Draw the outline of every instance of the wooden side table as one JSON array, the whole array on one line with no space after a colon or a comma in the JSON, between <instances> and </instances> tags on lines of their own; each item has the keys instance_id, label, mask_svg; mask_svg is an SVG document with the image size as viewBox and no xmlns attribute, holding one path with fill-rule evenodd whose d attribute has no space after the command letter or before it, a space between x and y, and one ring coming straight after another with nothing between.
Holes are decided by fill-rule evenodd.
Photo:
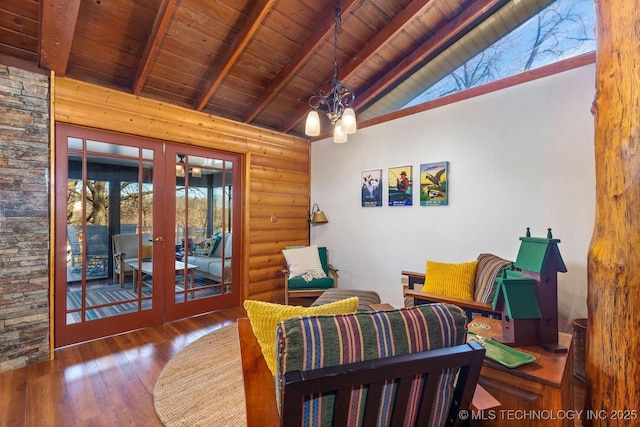
<instances>
[{"instance_id":1,"label":"wooden side table","mask_svg":"<svg viewBox=\"0 0 640 427\"><path fill-rule=\"evenodd\" d=\"M479 424L485 426L563 426L570 427L574 425L574 419L577 415L574 410L572 365L573 357L571 344L572 338L571 334L559 333L559 342L570 349L565 353L556 353L550 352L539 346L513 347L536 357L535 362L511 369L486 358L480 375L479 383L501 403L501 407L479 414ZM487 338L503 335L500 320L481 317L477 317L469 323L469 330Z\"/></svg>"}]
</instances>

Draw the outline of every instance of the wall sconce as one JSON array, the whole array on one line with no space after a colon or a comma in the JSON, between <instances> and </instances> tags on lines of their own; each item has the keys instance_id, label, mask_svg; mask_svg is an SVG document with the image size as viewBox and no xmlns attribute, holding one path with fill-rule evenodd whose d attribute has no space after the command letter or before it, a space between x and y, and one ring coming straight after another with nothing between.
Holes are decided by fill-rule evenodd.
<instances>
[{"instance_id":1,"label":"wall sconce","mask_svg":"<svg viewBox=\"0 0 640 427\"><path fill-rule=\"evenodd\" d=\"M324 224L329 222L324 212L319 208L318 204L314 204L310 213L307 220L310 225L315 225Z\"/></svg>"},{"instance_id":2,"label":"wall sconce","mask_svg":"<svg viewBox=\"0 0 640 427\"><path fill-rule=\"evenodd\" d=\"M310 245L311 229L311 225L316 225L325 224L329 222L326 216L323 211L319 208L318 204L314 204L311 211L308 216L307 220L308 224L308 241Z\"/></svg>"}]
</instances>

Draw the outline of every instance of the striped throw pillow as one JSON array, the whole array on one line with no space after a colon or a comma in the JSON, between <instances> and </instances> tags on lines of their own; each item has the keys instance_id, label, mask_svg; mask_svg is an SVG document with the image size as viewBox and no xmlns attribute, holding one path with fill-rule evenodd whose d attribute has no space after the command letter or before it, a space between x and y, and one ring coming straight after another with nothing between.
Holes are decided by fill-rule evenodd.
<instances>
[{"instance_id":1,"label":"striped throw pillow","mask_svg":"<svg viewBox=\"0 0 640 427\"><path fill-rule=\"evenodd\" d=\"M491 254L484 253L477 256L478 264L476 268L474 301L485 303L493 303L496 290L496 279L504 268L508 268L511 263L512 262Z\"/></svg>"},{"instance_id":2,"label":"striped throw pillow","mask_svg":"<svg viewBox=\"0 0 640 427\"><path fill-rule=\"evenodd\" d=\"M406 354L463 344L466 338L466 316L459 307L448 304L431 304L395 310L368 312L331 316L306 316L284 320L278 324L276 339L276 397L280 408L284 375L291 371L304 371L397 355ZM326 395L305 401L303 412L303 425L308 426L331 425L334 395ZM435 410L429 425L443 425L452 396L453 383L456 372L450 372L440 378L438 387L439 393L434 405ZM349 408L349 425L361 425L363 413L361 394L367 391L362 389L352 392ZM424 382L420 377L415 380L416 387L407 407L405 424L414 425L416 421L418 393ZM389 405L381 404L378 421L380 425L390 425ZM388 403L394 392L394 384L389 384L383 392Z\"/></svg>"}]
</instances>

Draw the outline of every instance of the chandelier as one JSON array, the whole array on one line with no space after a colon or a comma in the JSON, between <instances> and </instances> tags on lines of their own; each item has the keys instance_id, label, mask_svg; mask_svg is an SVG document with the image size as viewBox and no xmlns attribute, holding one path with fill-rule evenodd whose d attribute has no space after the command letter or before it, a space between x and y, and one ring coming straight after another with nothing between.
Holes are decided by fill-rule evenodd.
<instances>
[{"instance_id":1,"label":"chandelier","mask_svg":"<svg viewBox=\"0 0 640 427\"><path fill-rule=\"evenodd\" d=\"M185 160L184 162L185 154L177 154L178 160L176 167L176 177L185 178ZM201 168L197 167L190 167L189 172L192 176L198 178L202 176L202 172Z\"/></svg>"},{"instance_id":2,"label":"chandelier","mask_svg":"<svg viewBox=\"0 0 640 427\"><path fill-rule=\"evenodd\" d=\"M342 23L341 9L339 5L339 0L336 0L335 12L334 41L334 63L333 78L329 83L330 89L326 91L322 88L319 93L310 97L309 102L311 109L307 116L305 127L305 133L309 136L318 136L320 133L320 121L318 110L324 110L332 126L334 126L334 143L340 143L347 142L347 135L352 134L356 132L356 119L355 112L351 105L355 98L354 94L348 90L338 78L338 38L339 28Z\"/></svg>"}]
</instances>

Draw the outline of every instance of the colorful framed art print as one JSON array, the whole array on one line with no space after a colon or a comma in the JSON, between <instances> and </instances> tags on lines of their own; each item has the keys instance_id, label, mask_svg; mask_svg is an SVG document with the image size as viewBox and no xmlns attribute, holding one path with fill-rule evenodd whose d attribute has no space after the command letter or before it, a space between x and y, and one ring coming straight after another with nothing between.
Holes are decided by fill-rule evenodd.
<instances>
[{"instance_id":1,"label":"colorful framed art print","mask_svg":"<svg viewBox=\"0 0 640 427\"><path fill-rule=\"evenodd\" d=\"M425 206L448 205L449 197L449 161L443 162L420 164L420 205Z\"/></svg>"},{"instance_id":2,"label":"colorful framed art print","mask_svg":"<svg viewBox=\"0 0 640 427\"><path fill-rule=\"evenodd\" d=\"M366 171L361 173L362 197L362 207L369 207L382 206L382 169Z\"/></svg>"},{"instance_id":3,"label":"colorful framed art print","mask_svg":"<svg viewBox=\"0 0 640 427\"><path fill-rule=\"evenodd\" d=\"M389 192L389 200L388 202L389 206L412 206L412 166L402 166L402 167L389 168L388 184Z\"/></svg>"}]
</instances>

